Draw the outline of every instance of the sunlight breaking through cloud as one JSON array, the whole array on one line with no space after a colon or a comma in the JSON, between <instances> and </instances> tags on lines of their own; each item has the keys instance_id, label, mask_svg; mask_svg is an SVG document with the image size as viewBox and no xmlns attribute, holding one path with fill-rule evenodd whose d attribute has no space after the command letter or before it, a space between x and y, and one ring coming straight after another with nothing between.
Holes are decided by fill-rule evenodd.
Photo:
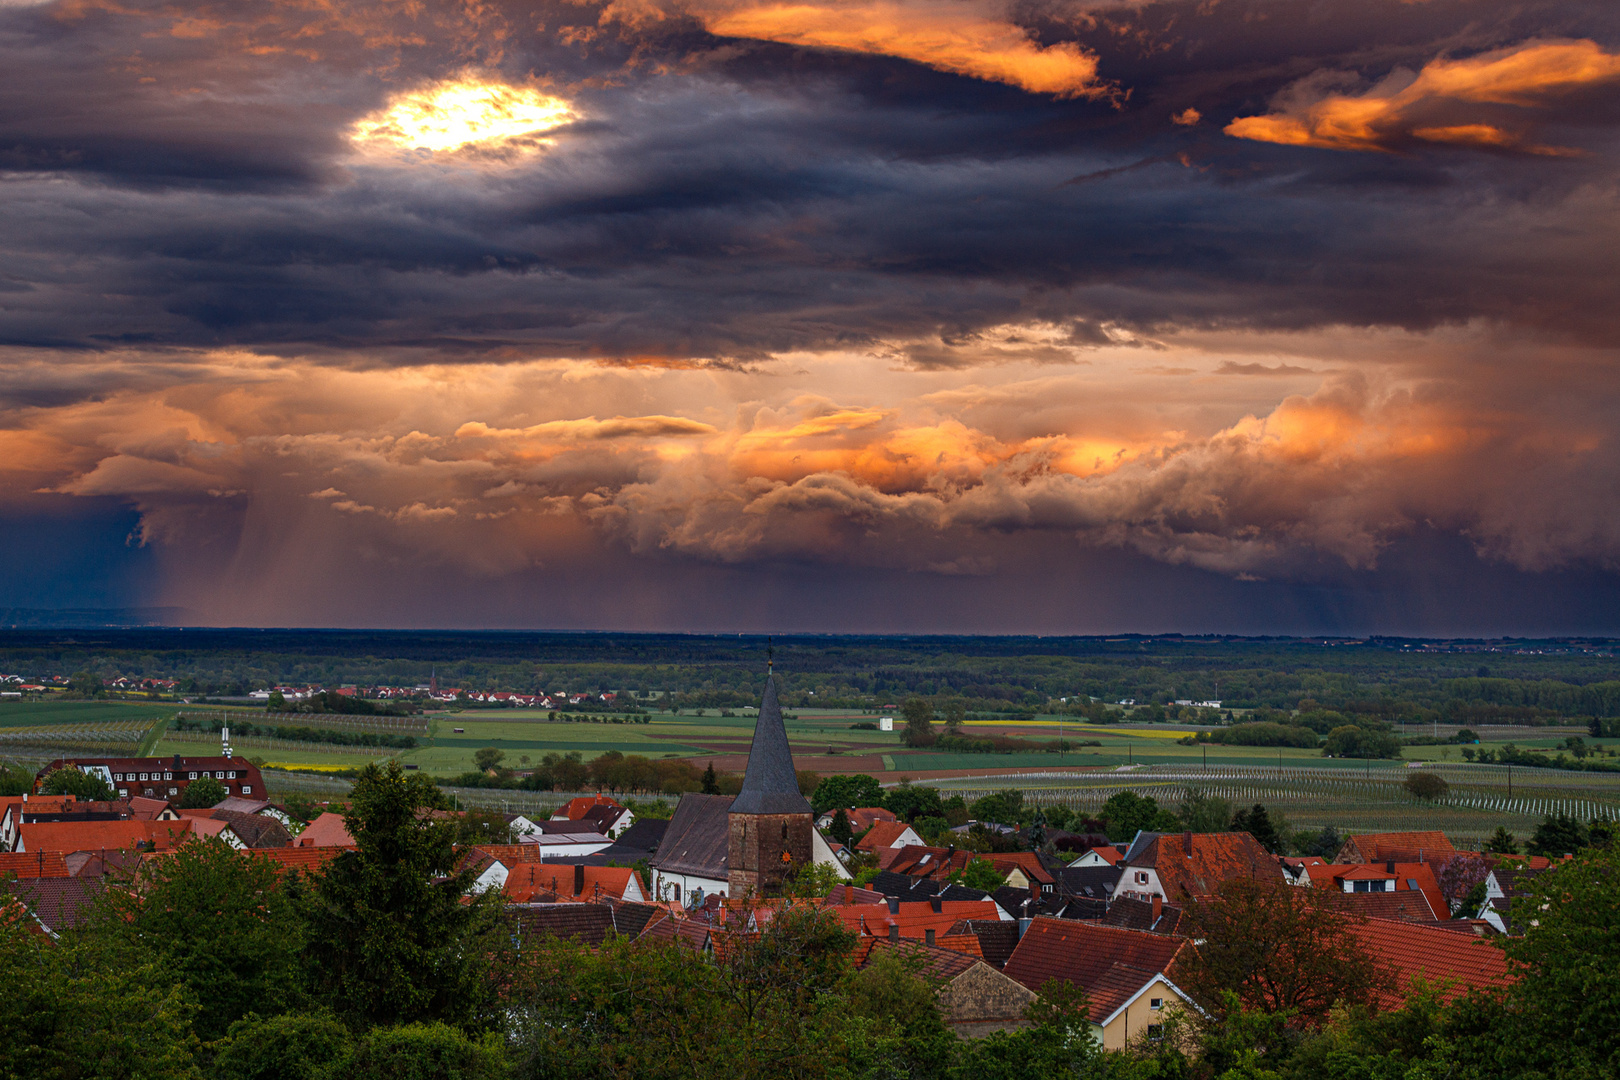
<instances>
[{"instance_id":1,"label":"sunlight breaking through cloud","mask_svg":"<svg viewBox=\"0 0 1620 1080\"><path fill-rule=\"evenodd\" d=\"M528 87L511 86L465 75L395 97L387 108L356 123L353 138L359 144L444 153L473 149L537 148L545 142L541 135L573 120L576 116L568 102Z\"/></svg>"}]
</instances>

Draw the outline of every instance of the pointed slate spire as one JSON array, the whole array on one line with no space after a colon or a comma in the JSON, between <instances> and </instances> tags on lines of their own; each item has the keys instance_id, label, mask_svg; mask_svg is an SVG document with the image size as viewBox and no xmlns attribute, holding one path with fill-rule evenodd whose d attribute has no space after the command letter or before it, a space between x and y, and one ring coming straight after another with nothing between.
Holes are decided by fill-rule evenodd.
<instances>
[{"instance_id":1,"label":"pointed slate spire","mask_svg":"<svg viewBox=\"0 0 1620 1080\"><path fill-rule=\"evenodd\" d=\"M793 761L780 708L773 674L768 676L751 745L742 788L729 810L733 814L810 814L811 806L799 790Z\"/></svg>"}]
</instances>

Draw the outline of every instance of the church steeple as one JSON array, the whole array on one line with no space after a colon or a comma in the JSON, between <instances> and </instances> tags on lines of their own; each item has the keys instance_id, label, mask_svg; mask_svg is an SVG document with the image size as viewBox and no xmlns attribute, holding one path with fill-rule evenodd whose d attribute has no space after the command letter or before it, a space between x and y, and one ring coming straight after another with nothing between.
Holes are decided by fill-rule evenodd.
<instances>
[{"instance_id":1,"label":"church steeple","mask_svg":"<svg viewBox=\"0 0 1620 1080\"><path fill-rule=\"evenodd\" d=\"M775 892L790 874L813 860L812 806L799 790L795 768L779 704L777 685L768 659L768 673L741 791L732 803L728 816L728 888L732 897Z\"/></svg>"},{"instance_id":2,"label":"church steeple","mask_svg":"<svg viewBox=\"0 0 1620 1080\"><path fill-rule=\"evenodd\" d=\"M782 814L811 813L811 806L799 790L795 768L779 704L774 674L768 674L751 745L742 787L731 808L732 814Z\"/></svg>"}]
</instances>

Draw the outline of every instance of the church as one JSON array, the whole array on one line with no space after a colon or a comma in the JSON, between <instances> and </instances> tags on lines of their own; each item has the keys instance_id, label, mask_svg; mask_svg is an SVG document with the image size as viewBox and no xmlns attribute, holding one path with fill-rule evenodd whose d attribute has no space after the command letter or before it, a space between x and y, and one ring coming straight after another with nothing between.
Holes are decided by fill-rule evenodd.
<instances>
[{"instance_id":1,"label":"church","mask_svg":"<svg viewBox=\"0 0 1620 1080\"><path fill-rule=\"evenodd\" d=\"M692 905L717 892L730 897L777 894L794 868L812 863L832 866L843 879L850 877L813 824L811 806L799 789L773 671L766 681L741 790L735 797L694 794L683 795L652 863L655 898Z\"/></svg>"}]
</instances>

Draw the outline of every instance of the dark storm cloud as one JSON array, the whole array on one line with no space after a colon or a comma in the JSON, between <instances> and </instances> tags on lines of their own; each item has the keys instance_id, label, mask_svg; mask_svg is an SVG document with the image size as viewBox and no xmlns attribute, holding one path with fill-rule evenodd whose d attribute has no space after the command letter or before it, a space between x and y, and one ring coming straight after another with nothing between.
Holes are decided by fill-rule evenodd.
<instances>
[{"instance_id":1,"label":"dark storm cloud","mask_svg":"<svg viewBox=\"0 0 1620 1080\"><path fill-rule=\"evenodd\" d=\"M77 6L0 9L5 57L0 142L12 172L6 250L16 288L0 317L0 336L16 344L418 348L452 353L516 347L559 354L745 357L940 332L948 336L1016 318L1103 320L1155 332L1190 326L1431 325L1474 318L1503 319L1612 342L1605 305L1614 249L1591 234L1559 235L1572 194L1612 171L1612 131L1599 105L1560 119L1590 156L1549 166L1444 150L1393 161L1239 142L1218 129L1315 71L1373 79L1448 51L1490 49L1540 32L1618 41L1609 5L1441 3L1330 6L1308 17L1296 3L1153 4L1026 13L1044 41L1073 40L1098 57L1099 74L1129 92L1121 101L1063 101L894 60L711 37L688 17L621 23L586 5L497 5L485 7L313 4ZM549 159L469 176L356 164L346 126L400 89L470 64L514 78L546 77L595 119L564 132ZM1194 106L1205 119L1193 128L1170 124L1170 112ZM1612 224L1612 199L1585 209Z\"/></svg>"},{"instance_id":2,"label":"dark storm cloud","mask_svg":"<svg viewBox=\"0 0 1620 1080\"><path fill-rule=\"evenodd\" d=\"M1620 567L1618 385L1615 59L1620 13L1601 2L1203 0L1167 3L690 0L686 3L64 2L0 9L0 501L99 499L139 508L138 540L161 552L170 587L151 596L291 622L330 588L434 572L531 589L540 566L584 580L692 575L679 589L768 566L832 566L851 580L1012 582L1027 596L1063 551L1183 583L1191 572L1361 589L1390 553L1478 556L1528 572ZM353 139L356 123L450 83L556 96L571 112L540 137L428 153Z\"/></svg>"}]
</instances>

